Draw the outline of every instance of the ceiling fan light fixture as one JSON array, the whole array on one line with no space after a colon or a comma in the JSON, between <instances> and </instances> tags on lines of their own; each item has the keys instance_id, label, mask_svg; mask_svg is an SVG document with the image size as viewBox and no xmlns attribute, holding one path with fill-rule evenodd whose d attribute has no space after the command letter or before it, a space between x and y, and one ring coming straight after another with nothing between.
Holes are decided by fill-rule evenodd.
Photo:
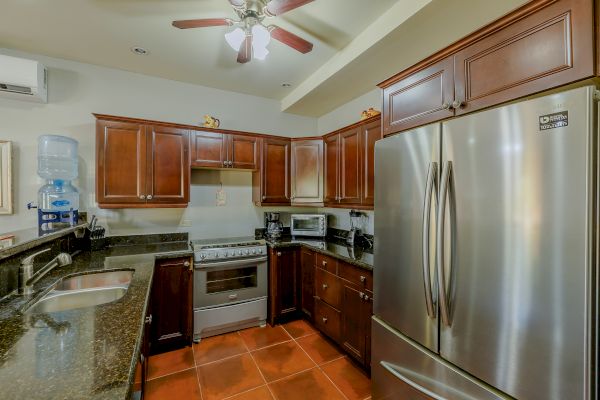
<instances>
[{"instance_id":1,"label":"ceiling fan light fixture","mask_svg":"<svg viewBox=\"0 0 600 400\"><path fill-rule=\"evenodd\" d=\"M256 47L253 43L253 54L254 58L260 60L264 60L269 53L268 49L265 47Z\"/></svg>"},{"instance_id":2,"label":"ceiling fan light fixture","mask_svg":"<svg viewBox=\"0 0 600 400\"><path fill-rule=\"evenodd\" d=\"M237 28L230 32L224 35L227 42L231 47L231 48L237 52L238 52L246 36L245 31L238 27Z\"/></svg>"},{"instance_id":3,"label":"ceiling fan light fixture","mask_svg":"<svg viewBox=\"0 0 600 400\"><path fill-rule=\"evenodd\" d=\"M253 45L256 48L265 48L269 44L271 39L271 35L268 29L264 26L260 24L257 24L252 27Z\"/></svg>"}]
</instances>

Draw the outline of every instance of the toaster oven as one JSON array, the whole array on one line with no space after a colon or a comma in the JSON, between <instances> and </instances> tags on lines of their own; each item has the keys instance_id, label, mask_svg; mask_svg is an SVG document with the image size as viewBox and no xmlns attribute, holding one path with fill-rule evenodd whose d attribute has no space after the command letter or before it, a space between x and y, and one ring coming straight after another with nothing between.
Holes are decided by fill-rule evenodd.
<instances>
[{"instance_id":1,"label":"toaster oven","mask_svg":"<svg viewBox=\"0 0 600 400\"><path fill-rule=\"evenodd\" d=\"M325 237L327 232L327 214L291 214L291 232L292 236Z\"/></svg>"}]
</instances>

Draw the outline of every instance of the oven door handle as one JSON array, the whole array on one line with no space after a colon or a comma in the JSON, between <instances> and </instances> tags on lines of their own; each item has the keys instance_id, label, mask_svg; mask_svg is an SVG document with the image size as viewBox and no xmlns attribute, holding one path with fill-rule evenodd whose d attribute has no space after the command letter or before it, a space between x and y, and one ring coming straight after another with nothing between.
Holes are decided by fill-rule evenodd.
<instances>
[{"instance_id":1,"label":"oven door handle","mask_svg":"<svg viewBox=\"0 0 600 400\"><path fill-rule=\"evenodd\" d=\"M268 257L266 256L259 257L246 259L239 259L223 261L212 262L206 263L195 263L194 267L197 269L209 269L221 267L239 266L259 262L263 262L267 261Z\"/></svg>"}]
</instances>

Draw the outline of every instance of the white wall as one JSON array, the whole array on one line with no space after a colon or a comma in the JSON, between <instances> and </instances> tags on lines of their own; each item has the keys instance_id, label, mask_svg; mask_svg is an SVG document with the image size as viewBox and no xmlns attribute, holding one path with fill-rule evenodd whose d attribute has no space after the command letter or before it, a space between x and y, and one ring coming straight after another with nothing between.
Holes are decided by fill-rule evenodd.
<instances>
[{"instance_id":1,"label":"white wall","mask_svg":"<svg viewBox=\"0 0 600 400\"><path fill-rule=\"evenodd\" d=\"M376 88L364 94L341 106L333 111L318 118L317 127L319 134L325 134L359 121L361 116L362 111L372 107L379 111L382 111L382 96L380 88Z\"/></svg>"},{"instance_id":2,"label":"white wall","mask_svg":"<svg viewBox=\"0 0 600 400\"><path fill-rule=\"evenodd\" d=\"M37 137L43 134L58 134L72 137L79 141L79 179L75 182L81 193L80 209L100 215L100 224L107 226L111 234L189 230L196 237L236 236L252 234L255 227L262 226L262 214L265 209L254 207L251 201L251 173L227 171L193 171L192 176L191 201L188 209L112 210L100 210L96 208L94 193L95 139L95 121L91 113L101 113L191 124L197 124L206 113L219 117L223 128L291 136L309 136L317 134L317 119L282 113L278 101L230 92L91 65L0 49L1 53L41 60L49 69L49 104L39 104L0 99L0 139L14 141L13 173L15 214L10 216L0 215L0 233L36 226L37 214L26 209L26 202L37 202L37 191L43 182L37 175ZM215 192L221 181L227 194L228 203L222 207L216 207ZM180 222L190 219L192 227L179 228Z\"/></svg>"}]
</instances>

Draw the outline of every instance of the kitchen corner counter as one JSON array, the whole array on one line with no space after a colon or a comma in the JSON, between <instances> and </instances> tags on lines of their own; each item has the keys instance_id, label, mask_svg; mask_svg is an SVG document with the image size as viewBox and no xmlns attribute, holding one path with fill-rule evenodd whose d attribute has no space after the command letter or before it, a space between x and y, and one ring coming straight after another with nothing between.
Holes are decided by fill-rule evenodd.
<instances>
[{"instance_id":1,"label":"kitchen corner counter","mask_svg":"<svg viewBox=\"0 0 600 400\"><path fill-rule=\"evenodd\" d=\"M81 253L73 257L73 264L53 270L35 286L35 293L31 296L9 295L0 302L0 385L3 399L129 399L141 344L147 305L149 299L155 258L193 256L187 243L164 243L166 244L114 247L106 250ZM40 298L59 280L66 276L122 269L135 271L125 296L117 301L96 306L51 313L24 314L23 310Z\"/></svg>"},{"instance_id":2,"label":"kitchen corner counter","mask_svg":"<svg viewBox=\"0 0 600 400\"><path fill-rule=\"evenodd\" d=\"M272 248L291 247L297 247L304 246L314 251L336 258L353 265L371 271L374 269L374 256L370 249L364 249L358 246L352 247L345 245L344 241L327 239L325 240L303 239L283 236L285 237L274 239L265 238L268 246Z\"/></svg>"}]
</instances>

